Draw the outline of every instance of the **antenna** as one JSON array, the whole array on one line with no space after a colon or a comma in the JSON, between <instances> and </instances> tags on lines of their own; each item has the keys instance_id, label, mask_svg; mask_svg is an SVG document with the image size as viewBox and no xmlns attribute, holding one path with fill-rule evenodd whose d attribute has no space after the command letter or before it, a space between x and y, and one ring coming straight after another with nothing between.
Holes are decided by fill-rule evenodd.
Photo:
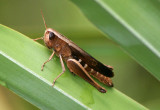
<instances>
[{"instance_id":1,"label":"antenna","mask_svg":"<svg viewBox=\"0 0 160 110\"><path fill-rule=\"evenodd\" d=\"M41 13L44 23L46 30L47 28L47 27L43 14L41 9Z\"/></svg>"}]
</instances>

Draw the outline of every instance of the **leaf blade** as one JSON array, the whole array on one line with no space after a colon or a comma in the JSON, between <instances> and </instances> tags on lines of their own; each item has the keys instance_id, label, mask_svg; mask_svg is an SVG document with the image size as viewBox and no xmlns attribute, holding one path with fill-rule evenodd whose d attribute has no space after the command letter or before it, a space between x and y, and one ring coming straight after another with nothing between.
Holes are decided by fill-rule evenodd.
<instances>
[{"instance_id":1,"label":"leaf blade","mask_svg":"<svg viewBox=\"0 0 160 110\"><path fill-rule=\"evenodd\" d=\"M160 50L159 48L160 46L158 42L160 39L158 36L160 35L160 31L158 29L160 28L160 24L158 21L158 17L159 19L160 15L158 12L159 8L153 6L157 6L155 2L157 1L145 1L142 3L143 0L141 1L136 0L124 1L126 0L121 1L117 1L95 0L88 0L84 1L76 0L70 0L78 6L86 17L102 32L117 43L128 53L139 63L153 75L159 80L160 80L159 68L160 62ZM89 8L88 4L90 4Z\"/></svg>"},{"instance_id":2,"label":"leaf blade","mask_svg":"<svg viewBox=\"0 0 160 110\"><path fill-rule=\"evenodd\" d=\"M109 91L105 94L102 94L93 87L83 80L70 74L68 70L56 83L54 88L51 87L53 79L58 75L61 71L60 63L57 61L57 57L54 57L54 61L49 62L45 67L43 72L40 71L41 64L50 56L51 52L45 47L34 42L30 39L23 35L17 32L2 25L0 25L1 32L0 33L0 40L1 41L0 46L0 60L1 58L0 67L1 71L0 72L0 79L6 87L13 91L17 94L21 96L21 97L35 105L39 108L44 109L76 109L105 109L106 107L110 109L116 109L120 107L125 110L127 107L131 107L134 109L148 109L129 98L122 93L113 88L105 87ZM7 44L8 40L11 40L10 45ZM116 102L117 106L114 106Z\"/></svg>"}]
</instances>

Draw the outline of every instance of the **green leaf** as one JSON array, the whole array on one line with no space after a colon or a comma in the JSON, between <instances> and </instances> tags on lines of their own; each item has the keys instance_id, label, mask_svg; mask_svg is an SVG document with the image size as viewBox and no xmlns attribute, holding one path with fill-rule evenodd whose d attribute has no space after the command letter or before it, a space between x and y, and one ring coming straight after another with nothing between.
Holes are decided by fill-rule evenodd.
<instances>
[{"instance_id":1,"label":"green leaf","mask_svg":"<svg viewBox=\"0 0 160 110\"><path fill-rule=\"evenodd\" d=\"M35 42L31 39L18 32L15 31L0 24L0 71L0 84L1 84L14 92L23 98L36 106L41 109L73 110L92 109L99 110L110 109L118 109L120 108L124 110L129 108L134 110L137 109L147 109L114 88L110 88L103 85L108 91L106 94L102 94L89 84L85 81L79 77L72 75L68 70L58 79L53 88L51 87L53 79L62 71L60 63L58 58L54 56L53 60L46 64L44 71L41 71L41 66L43 62L47 60L52 52L45 47Z\"/></svg>"},{"instance_id":2,"label":"green leaf","mask_svg":"<svg viewBox=\"0 0 160 110\"><path fill-rule=\"evenodd\" d=\"M70 0L77 5L88 19L102 32L117 43L128 53L138 62L160 81L160 72L159 74L160 68L159 69L160 61L160 36L159 38L160 33L159 28L160 30L160 24L159 20L160 16L159 10L160 12L159 2L154 0L150 1L151 0L84 0Z\"/></svg>"}]
</instances>

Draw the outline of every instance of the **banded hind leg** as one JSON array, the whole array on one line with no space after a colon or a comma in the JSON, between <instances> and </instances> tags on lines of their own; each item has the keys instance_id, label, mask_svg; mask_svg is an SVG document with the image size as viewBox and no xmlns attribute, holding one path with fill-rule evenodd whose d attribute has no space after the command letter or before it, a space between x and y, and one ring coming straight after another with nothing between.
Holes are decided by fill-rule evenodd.
<instances>
[{"instance_id":1,"label":"banded hind leg","mask_svg":"<svg viewBox=\"0 0 160 110\"><path fill-rule=\"evenodd\" d=\"M97 90L103 93L106 93L106 89L102 87L96 82L95 82L84 68L77 60L73 59L69 59L68 61L67 59L67 65L70 71L75 73L75 74L79 76L95 87Z\"/></svg>"}]
</instances>

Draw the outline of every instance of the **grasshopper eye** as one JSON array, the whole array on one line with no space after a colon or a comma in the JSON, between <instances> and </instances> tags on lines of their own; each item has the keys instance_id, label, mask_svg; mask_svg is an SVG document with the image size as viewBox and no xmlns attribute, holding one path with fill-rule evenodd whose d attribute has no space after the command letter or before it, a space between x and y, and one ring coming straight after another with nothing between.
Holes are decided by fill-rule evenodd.
<instances>
[{"instance_id":1,"label":"grasshopper eye","mask_svg":"<svg viewBox=\"0 0 160 110\"><path fill-rule=\"evenodd\" d=\"M49 35L49 40L50 40L54 39L55 35L53 32L50 32Z\"/></svg>"}]
</instances>

